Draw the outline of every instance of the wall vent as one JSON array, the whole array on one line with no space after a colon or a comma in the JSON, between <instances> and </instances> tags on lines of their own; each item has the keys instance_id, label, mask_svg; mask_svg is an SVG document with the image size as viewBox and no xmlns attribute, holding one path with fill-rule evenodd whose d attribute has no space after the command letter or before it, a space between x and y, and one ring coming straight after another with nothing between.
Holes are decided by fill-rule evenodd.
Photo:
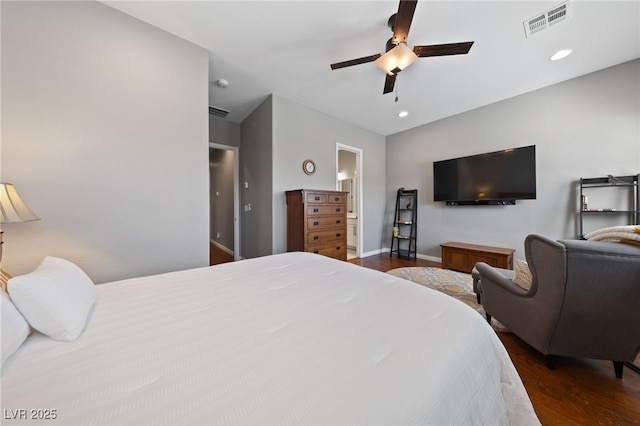
<instances>
[{"instance_id":1,"label":"wall vent","mask_svg":"<svg viewBox=\"0 0 640 426\"><path fill-rule=\"evenodd\" d=\"M546 29L553 25L568 19L571 17L571 4L569 1L562 3L523 22L525 31L525 35L527 38L538 32Z\"/></svg>"},{"instance_id":2,"label":"wall vent","mask_svg":"<svg viewBox=\"0 0 640 426\"><path fill-rule=\"evenodd\" d=\"M228 115L230 111L217 107L209 106L209 114L217 117L224 118Z\"/></svg>"}]
</instances>

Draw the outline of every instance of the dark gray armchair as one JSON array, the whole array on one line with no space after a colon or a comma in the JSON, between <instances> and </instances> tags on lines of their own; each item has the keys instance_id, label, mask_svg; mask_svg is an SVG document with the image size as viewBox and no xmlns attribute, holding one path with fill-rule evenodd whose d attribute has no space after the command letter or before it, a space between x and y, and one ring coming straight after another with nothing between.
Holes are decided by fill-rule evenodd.
<instances>
[{"instance_id":1,"label":"dark gray armchair","mask_svg":"<svg viewBox=\"0 0 640 426\"><path fill-rule=\"evenodd\" d=\"M613 360L616 377L622 378L623 363L632 361L640 349L640 247L624 243L577 240L566 240L554 241L539 235L529 235L525 241L525 254L533 279L531 287L528 291L517 286L500 271L484 263L475 264L481 279L477 285L488 322L493 316L516 335L547 357L548 368L553 369L553 355L585 358Z\"/></svg>"}]
</instances>

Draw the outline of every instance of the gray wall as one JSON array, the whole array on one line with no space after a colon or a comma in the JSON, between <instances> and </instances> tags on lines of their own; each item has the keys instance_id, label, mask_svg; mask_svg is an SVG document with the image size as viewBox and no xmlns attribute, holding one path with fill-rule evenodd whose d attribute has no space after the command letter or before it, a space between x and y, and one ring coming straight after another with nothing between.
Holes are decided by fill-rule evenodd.
<instances>
[{"instance_id":1,"label":"gray wall","mask_svg":"<svg viewBox=\"0 0 640 426\"><path fill-rule=\"evenodd\" d=\"M233 163L235 155L232 150L216 149L210 150L210 238L231 252L235 251L234 234L234 174ZM234 147L241 147L241 125L209 114L209 142ZM241 222L241 216L237 219ZM220 233L220 239L216 236Z\"/></svg>"},{"instance_id":2,"label":"gray wall","mask_svg":"<svg viewBox=\"0 0 640 426\"><path fill-rule=\"evenodd\" d=\"M209 152L210 180L210 238L231 253L234 252L234 164L235 155L234 151L225 149L210 148Z\"/></svg>"},{"instance_id":3,"label":"gray wall","mask_svg":"<svg viewBox=\"0 0 640 426\"><path fill-rule=\"evenodd\" d=\"M241 126L241 151L240 155L241 193L241 258L251 258L272 254L273 226L272 202L273 184L273 150L272 97L268 97L249 117L244 120ZM252 211L245 211L250 204Z\"/></svg>"},{"instance_id":4,"label":"gray wall","mask_svg":"<svg viewBox=\"0 0 640 426\"><path fill-rule=\"evenodd\" d=\"M277 96L273 97L273 253L286 252L286 205L285 190L306 188L335 190L337 177L336 162L336 144L340 143L362 149L363 169L360 174L363 181L363 243L362 252L378 252L382 246L382 232L385 203L385 137L379 135ZM310 177L302 171L302 164L305 159L314 159L317 171Z\"/></svg>"},{"instance_id":5,"label":"gray wall","mask_svg":"<svg viewBox=\"0 0 640 426\"><path fill-rule=\"evenodd\" d=\"M240 147L241 143L241 125L209 114L209 142L232 146Z\"/></svg>"},{"instance_id":6,"label":"gray wall","mask_svg":"<svg viewBox=\"0 0 640 426\"><path fill-rule=\"evenodd\" d=\"M2 141L1 180L12 182L42 221L32 223L3 225L6 242L2 267L14 275L30 271L47 255L66 258L78 264L97 282L208 265L208 56L205 50L97 2L2 2Z\"/></svg>"},{"instance_id":7,"label":"gray wall","mask_svg":"<svg viewBox=\"0 0 640 426\"><path fill-rule=\"evenodd\" d=\"M578 237L577 212L579 207L578 178L637 174L640 170L640 59L600 71L387 137L387 210L385 227L390 229L397 187L419 189L418 224L418 253L427 257L440 258L440 243L455 241L515 248L517 258L524 258L523 241L528 233L539 233L554 239ZM538 196L536 200L518 201L516 206L497 206L449 207L433 201L432 161L536 144ZM391 241L385 240L387 248Z\"/></svg>"}]
</instances>

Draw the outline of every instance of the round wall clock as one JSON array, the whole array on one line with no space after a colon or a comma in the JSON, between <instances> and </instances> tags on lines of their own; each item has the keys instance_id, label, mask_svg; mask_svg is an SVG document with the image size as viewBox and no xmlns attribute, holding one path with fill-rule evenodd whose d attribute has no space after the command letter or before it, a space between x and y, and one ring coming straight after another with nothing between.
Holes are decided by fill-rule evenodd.
<instances>
[{"instance_id":1,"label":"round wall clock","mask_svg":"<svg viewBox=\"0 0 640 426\"><path fill-rule=\"evenodd\" d=\"M314 161L309 159L308 159L303 162L302 168L303 166L303 171L308 175L312 175L316 170L316 166Z\"/></svg>"}]
</instances>

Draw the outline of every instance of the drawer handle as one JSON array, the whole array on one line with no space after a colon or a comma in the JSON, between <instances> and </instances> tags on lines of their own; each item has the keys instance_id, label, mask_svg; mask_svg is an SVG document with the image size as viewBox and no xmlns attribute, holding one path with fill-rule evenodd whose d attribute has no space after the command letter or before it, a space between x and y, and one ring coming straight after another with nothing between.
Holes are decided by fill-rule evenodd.
<instances>
[{"instance_id":1,"label":"drawer handle","mask_svg":"<svg viewBox=\"0 0 640 426\"><path fill-rule=\"evenodd\" d=\"M341 220L336 220L336 224L340 224L341 222Z\"/></svg>"},{"instance_id":2,"label":"drawer handle","mask_svg":"<svg viewBox=\"0 0 640 426\"><path fill-rule=\"evenodd\" d=\"M340 202L340 198L339 197L335 197L334 201L338 202L339 200Z\"/></svg>"},{"instance_id":3,"label":"drawer handle","mask_svg":"<svg viewBox=\"0 0 640 426\"><path fill-rule=\"evenodd\" d=\"M318 250L314 250L313 253L315 254L319 254L319 251Z\"/></svg>"},{"instance_id":4,"label":"drawer handle","mask_svg":"<svg viewBox=\"0 0 640 426\"><path fill-rule=\"evenodd\" d=\"M318 208L314 208L313 211L315 213L316 213L320 210Z\"/></svg>"},{"instance_id":5,"label":"drawer handle","mask_svg":"<svg viewBox=\"0 0 640 426\"><path fill-rule=\"evenodd\" d=\"M313 240L318 240L319 238L318 234L317 236L316 234L314 237L313 235Z\"/></svg>"},{"instance_id":6,"label":"drawer handle","mask_svg":"<svg viewBox=\"0 0 640 426\"><path fill-rule=\"evenodd\" d=\"M319 201L320 199L320 197L319 196L315 196L314 199L314 200Z\"/></svg>"},{"instance_id":7,"label":"drawer handle","mask_svg":"<svg viewBox=\"0 0 640 426\"><path fill-rule=\"evenodd\" d=\"M337 246L336 249L338 252L341 248L341 246Z\"/></svg>"},{"instance_id":8,"label":"drawer handle","mask_svg":"<svg viewBox=\"0 0 640 426\"><path fill-rule=\"evenodd\" d=\"M313 222L314 227L315 226L318 226L320 224L318 223L320 222L317 221Z\"/></svg>"},{"instance_id":9,"label":"drawer handle","mask_svg":"<svg viewBox=\"0 0 640 426\"><path fill-rule=\"evenodd\" d=\"M342 210L340 208L336 208L336 212L340 212Z\"/></svg>"},{"instance_id":10,"label":"drawer handle","mask_svg":"<svg viewBox=\"0 0 640 426\"><path fill-rule=\"evenodd\" d=\"M337 233L336 236L336 237L340 237L341 235L341 233Z\"/></svg>"}]
</instances>

